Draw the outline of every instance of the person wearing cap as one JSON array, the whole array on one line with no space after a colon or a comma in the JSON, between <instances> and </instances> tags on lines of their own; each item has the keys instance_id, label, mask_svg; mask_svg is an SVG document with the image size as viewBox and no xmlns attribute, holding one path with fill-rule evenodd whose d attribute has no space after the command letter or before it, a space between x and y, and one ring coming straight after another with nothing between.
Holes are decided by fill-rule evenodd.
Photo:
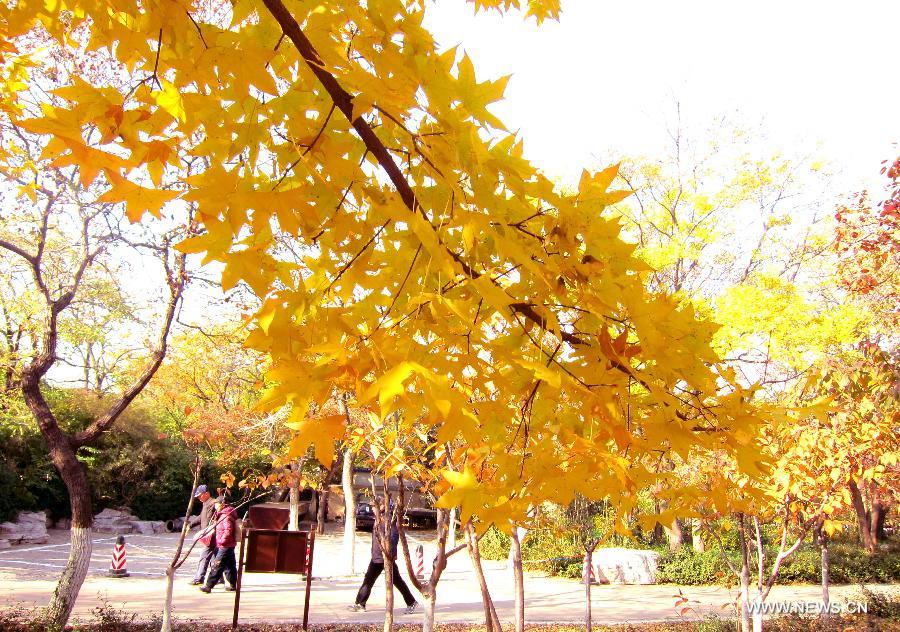
<instances>
[{"instance_id":1,"label":"person wearing cap","mask_svg":"<svg viewBox=\"0 0 900 632\"><path fill-rule=\"evenodd\" d=\"M200 484L193 495L203 503L200 515L200 531L197 537L202 547L197 569L191 584L196 585L203 584L211 561L216 557L217 549L214 534L214 528L211 524L216 510L215 506L217 501L209 492L206 485Z\"/></svg>"}]
</instances>

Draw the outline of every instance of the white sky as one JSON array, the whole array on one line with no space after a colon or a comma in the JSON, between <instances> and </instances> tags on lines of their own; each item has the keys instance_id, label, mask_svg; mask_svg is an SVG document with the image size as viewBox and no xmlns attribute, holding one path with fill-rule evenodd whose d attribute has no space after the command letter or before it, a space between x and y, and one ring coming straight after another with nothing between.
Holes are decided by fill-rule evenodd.
<instances>
[{"instance_id":1,"label":"white sky","mask_svg":"<svg viewBox=\"0 0 900 632\"><path fill-rule=\"evenodd\" d=\"M673 118L675 98L681 102L682 115L701 129L707 120L730 111L750 127L761 122L774 147L805 150L820 145L819 155L832 161L851 191L861 182L880 187L880 161L900 154L900 65L897 50L900 5L899 1L815 2L795 0L745 2L674 0L563 0L562 20L537 27L534 21L482 11L476 18L472 4L460 0L436 0L426 22L443 48L460 44L474 61L478 80L512 74L505 101L492 108L511 129L518 130L525 141L526 155L550 175L573 180L584 166L597 168L601 155L653 153L666 143L665 117Z\"/></svg>"}]
</instances>

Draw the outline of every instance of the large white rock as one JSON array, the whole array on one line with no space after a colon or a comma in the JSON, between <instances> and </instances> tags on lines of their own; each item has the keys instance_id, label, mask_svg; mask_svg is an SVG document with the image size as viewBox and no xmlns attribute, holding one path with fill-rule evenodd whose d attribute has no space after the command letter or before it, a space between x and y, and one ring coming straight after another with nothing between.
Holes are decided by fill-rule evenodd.
<instances>
[{"instance_id":1,"label":"large white rock","mask_svg":"<svg viewBox=\"0 0 900 632\"><path fill-rule=\"evenodd\" d=\"M627 549L623 548L605 548L595 550L592 557L592 564L595 580L600 583L621 584L655 584L658 565L660 555L657 551Z\"/></svg>"},{"instance_id":2,"label":"large white rock","mask_svg":"<svg viewBox=\"0 0 900 632\"><path fill-rule=\"evenodd\" d=\"M132 533L135 529L133 523L138 522L138 518L132 515L126 510L121 510L106 508L94 517L94 531L99 533L128 534Z\"/></svg>"},{"instance_id":3,"label":"large white rock","mask_svg":"<svg viewBox=\"0 0 900 632\"><path fill-rule=\"evenodd\" d=\"M147 521L135 520L130 523L134 533L145 534L156 534L165 532L165 523L161 521Z\"/></svg>"},{"instance_id":4,"label":"large white rock","mask_svg":"<svg viewBox=\"0 0 900 632\"><path fill-rule=\"evenodd\" d=\"M12 544L43 544L49 542L46 524L47 518L45 512L20 512L15 522L8 522L0 523L0 538L7 540Z\"/></svg>"},{"instance_id":5,"label":"large white rock","mask_svg":"<svg viewBox=\"0 0 900 632\"><path fill-rule=\"evenodd\" d=\"M9 540L5 539L0 539L0 550L12 548L10 543Z\"/></svg>"}]
</instances>

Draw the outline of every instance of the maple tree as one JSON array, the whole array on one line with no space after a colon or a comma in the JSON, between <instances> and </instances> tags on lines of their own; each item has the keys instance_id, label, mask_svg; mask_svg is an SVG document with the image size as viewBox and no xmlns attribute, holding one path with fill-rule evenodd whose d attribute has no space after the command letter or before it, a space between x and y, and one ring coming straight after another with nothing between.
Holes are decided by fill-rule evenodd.
<instances>
[{"instance_id":1,"label":"maple tree","mask_svg":"<svg viewBox=\"0 0 900 632\"><path fill-rule=\"evenodd\" d=\"M897 323L897 306L900 302L900 292L897 279L900 263L900 157L892 162L886 162L881 172L889 179L884 199L873 205L869 192L864 191L850 204L841 206L834 216L838 223L835 241L833 245L840 261L838 270L841 283L857 300L863 300L869 309L877 310L882 331L872 332L875 336L887 334Z\"/></svg>"},{"instance_id":2,"label":"maple tree","mask_svg":"<svg viewBox=\"0 0 900 632\"><path fill-rule=\"evenodd\" d=\"M583 175L576 192L562 193L522 156L522 143L488 108L502 96L506 80L478 80L469 57L453 49L441 53L421 22L427 8L415 1L326 2L288 7L279 2L121 4L103 1L54 5L25 1L0 9L0 31L4 35L2 104L16 126L50 135L62 161L79 162L82 182L105 181L104 202L123 203L129 219L192 210L200 233L180 243L179 249L221 262L224 289L243 281L262 301L246 344L270 357L264 406L273 411L290 403L295 435L328 467L347 419L312 420L306 412L339 392L352 391L362 405L371 403L380 420L400 410L401 433L425 421L440 445L460 440L451 463L436 463L441 506L458 506L473 539L476 530L523 521L529 508L549 498L566 504L577 491L590 498L626 497L658 476L647 463L660 452L717 449L744 461L757 450L754 430L759 422L749 398L710 346L715 326L697 317L692 307L645 286L647 267L620 238L620 226L600 213L628 193L611 189L617 167ZM132 80L121 90L75 75L35 117L23 116L15 93L40 63L34 51L18 43L35 29L61 46L109 56L119 62ZM526 3L538 20L556 14L558 2ZM519 2L479 0L480 7L508 9Z\"/></svg>"}]
</instances>

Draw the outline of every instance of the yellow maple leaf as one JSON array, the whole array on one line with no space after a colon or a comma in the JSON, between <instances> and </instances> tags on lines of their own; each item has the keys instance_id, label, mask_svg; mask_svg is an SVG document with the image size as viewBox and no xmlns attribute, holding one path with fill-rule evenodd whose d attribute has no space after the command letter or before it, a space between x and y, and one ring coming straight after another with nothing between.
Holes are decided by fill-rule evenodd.
<instances>
[{"instance_id":1,"label":"yellow maple leaf","mask_svg":"<svg viewBox=\"0 0 900 632\"><path fill-rule=\"evenodd\" d=\"M182 97L176 86L164 80L161 83L163 89L154 92L154 99L159 106L177 120L181 122L185 122L186 116Z\"/></svg>"},{"instance_id":2,"label":"yellow maple leaf","mask_svg":"<svg viewBox=\"0 0 900 632\"><path fill-rule=\"evenodd\" d=\"M113 176L108 171L108 175L114 184L111 188L98 199L103 202L124 202L126 206L126 214L131 222L139 222L146 211L156 217L160 217L160 210L166 203L175 199L180 196L180 191L174 190L148 189L119 176Z\"/></svg>"},{"instance_id":3,"label":"yellow maple leaf","mask_svg":"<svg viewBox=\"0 0 900 632\"><path fill-rule=\"evenodd\" d=\"M343 436L346 424L346 419L344 415L331 415L323 417L308 417L296 422L290 422L285 425L297 431L288 446L288 458L292 459L304 456L311 445L314 449L316 457L325 467L329 467L333 464L335 453L334 442Z\"/></svg>"}]
</instances>

